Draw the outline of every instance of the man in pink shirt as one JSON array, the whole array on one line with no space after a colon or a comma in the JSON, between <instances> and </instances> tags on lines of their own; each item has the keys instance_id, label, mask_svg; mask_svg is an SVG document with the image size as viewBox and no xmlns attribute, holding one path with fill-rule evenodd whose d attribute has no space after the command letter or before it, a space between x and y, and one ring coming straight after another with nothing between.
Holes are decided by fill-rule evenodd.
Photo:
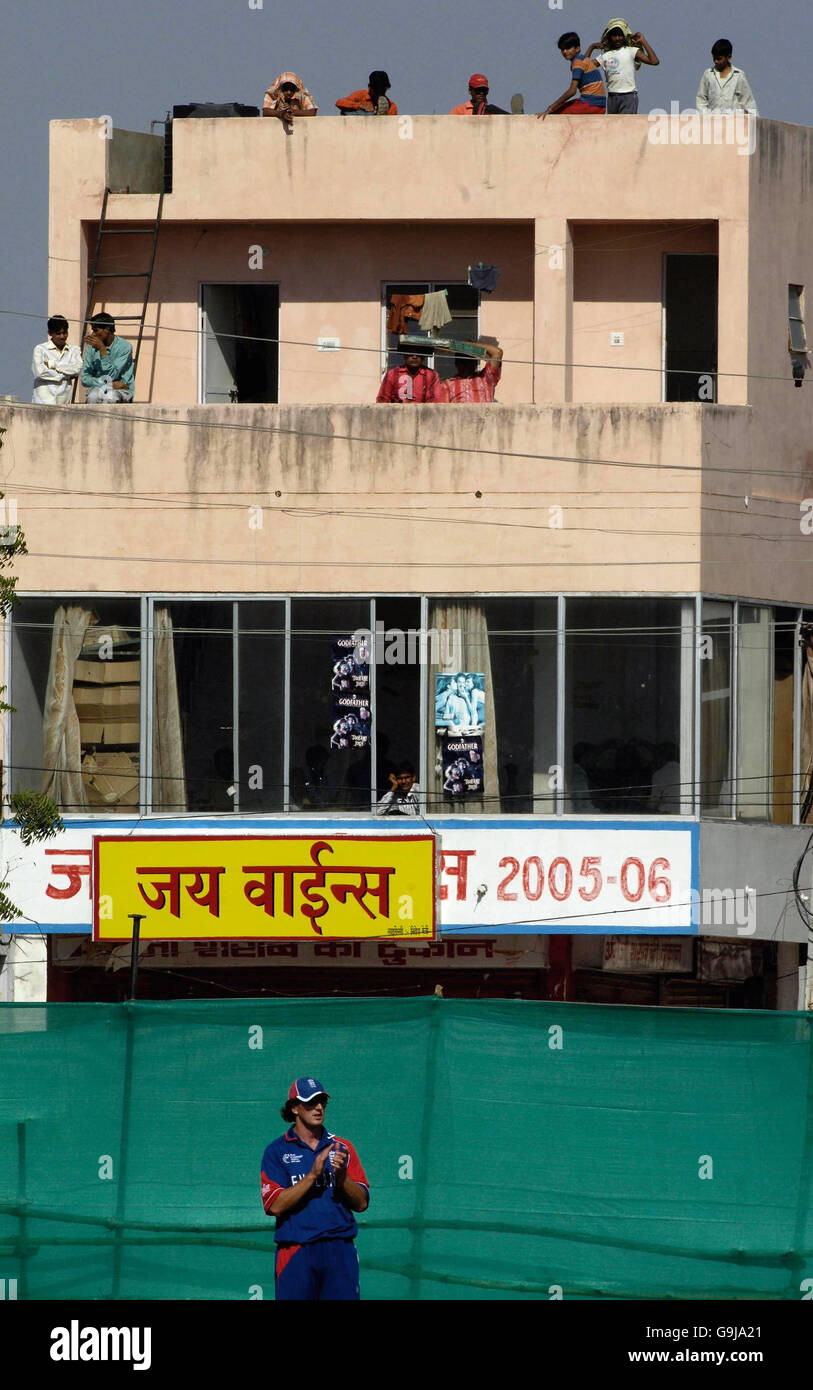
<instances>
[{"instance_id":1,"label":"man in pink shirt","mask_svg":"<svg viewBox=\"0 0 813 1390\"><path fill-rule=\"evenodd\" d=\"M430 403L434 401L439 384L438 373L424 365L424 356L419 352L414 351L405 355L403 364L389 369L382 379L377 397L377 403Z\"/></svg>"},{"instance_id":2,"label":"man in pink shirt","mask_svg":"<svg viewBox=\"0 0 813 1390\"><path fill-rule=\"evenodd\" d=\"M494 401L495 390L501 376L501 361L504 353L501 348L484 343L480 345L485 349L489 359L482 371L478 372L476 359L460 355L456 359L456 375L440 383L434 399L439 403L490 403Z\"/></svg>"}]
</instances>

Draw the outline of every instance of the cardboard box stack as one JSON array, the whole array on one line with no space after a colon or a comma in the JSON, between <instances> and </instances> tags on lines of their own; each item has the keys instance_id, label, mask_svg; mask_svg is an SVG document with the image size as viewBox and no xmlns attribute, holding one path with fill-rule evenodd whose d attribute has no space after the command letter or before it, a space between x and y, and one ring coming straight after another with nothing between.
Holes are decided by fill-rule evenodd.
<instances>
[{"instance_id":1,"label":"cardboard box stack","mask_svg":"<svg viewBox=\"0 0 813 1390\"><path fill-rule=\"evenodd\" d=\"M139 639L120 627L94 627L89 630L75 670L73 697L79 720L83 754L82 769L89 803L94 806L106 806L111 808L139 806L140 678Z\"/></svg>"}]
</instances>

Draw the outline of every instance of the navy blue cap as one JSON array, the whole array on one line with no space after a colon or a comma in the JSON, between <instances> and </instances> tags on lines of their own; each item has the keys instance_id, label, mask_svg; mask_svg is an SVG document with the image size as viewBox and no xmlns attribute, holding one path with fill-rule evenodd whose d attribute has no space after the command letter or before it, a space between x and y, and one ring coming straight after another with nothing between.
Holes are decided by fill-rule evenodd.
<instances>
[{"instance_id":1,"label":"navy blue cap","mask_svg":"<svg viewBox=\"0 0 813 1390\"><path fill-rule=\"evenodd\" d=\"M291 1084L288 1095L288 1101L297 1101L310 1102L319 1094L329 1098L327 1091L314 1077L301 1077Z\"/></svg>"}]
</instances>

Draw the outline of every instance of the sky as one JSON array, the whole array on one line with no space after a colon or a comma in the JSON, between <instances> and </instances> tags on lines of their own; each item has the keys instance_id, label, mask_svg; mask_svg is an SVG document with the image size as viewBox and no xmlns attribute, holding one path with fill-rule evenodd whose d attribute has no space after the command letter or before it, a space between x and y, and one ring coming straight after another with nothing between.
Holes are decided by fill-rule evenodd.
<instances>
[{"instance_id":1,"label":"sky","mask_svg":"<svg viewBox=\"0 0 813 1390\"><path fill-rule=\"evenodd\" d=\"M813 11L810 0L647 0L615 7L612 0L434 0L381 0L375 5L342 0L308 0L283 5L280 0L144 0L105 12L95 0L38 0L10 6L3 17L1 135L4 173L0 195L0 243L4 251L0 314L0 390L30 401L32 346L46 337L45 319L61 307L47 303L48 122L54 119L111 115L116 128L146 131L174 105L195 101L239 101L261 106L263 93L279 71L294 70L305 82L323 113L333 114L336 98L365 85L370 70L384 68L392 80L391 95L402 113L442 113L466 98L469 73L486 72L494 102L508 108L512 93L524 94L526 111L541 110L565 90L569 75L555 44L560 33L575 28L586 47L618 13L647 37L662 62L657 69L642 68L638 81L642 110L693 107L701 71L710 64L710 45L721 36L732 40L735 63L745 69L763 117L813 126L813 89L809 80Z\"/></svg>"}]
</instances>

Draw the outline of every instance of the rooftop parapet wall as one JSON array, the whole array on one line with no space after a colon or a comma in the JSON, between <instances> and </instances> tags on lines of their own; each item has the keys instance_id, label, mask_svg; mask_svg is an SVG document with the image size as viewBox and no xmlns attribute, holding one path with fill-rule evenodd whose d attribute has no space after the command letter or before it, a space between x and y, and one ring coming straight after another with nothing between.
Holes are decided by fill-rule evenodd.
<instances>
[{"instance_id":1,"label":"rooftop parapet wall","mask_svg":"<svg viewBox=\"0 0 813 1390\"><path fill-rule=\"evenodd\" d=\"M574 117L511 116L474 120L444 116L406 116L379 121L327 117L297 124L289 135L281 122L259 118L181 119L173 125L173 191L166 201L164 217L186 221L290 220L404 220L404 202L391 191L409 189L409 220L530 219L543 215L607 218L734 218L747 216L749 161L732 124L730 144L722 125L720 143L686 144L668 121L661 127L645 116L588 121ZM97 170L96 198L104 190L99 158L100 124L97 120L51 122L52 200L58 195L66 207L74 208L88 189L88 165ZM137 187L136 176L127 179L125 132L112 132L112 161L119 186ZM140 216L140 204L132 194L110 209L116 217ZM134 169L142 166L143 150L133 148Z\"/></svg>"}]
</instances>

